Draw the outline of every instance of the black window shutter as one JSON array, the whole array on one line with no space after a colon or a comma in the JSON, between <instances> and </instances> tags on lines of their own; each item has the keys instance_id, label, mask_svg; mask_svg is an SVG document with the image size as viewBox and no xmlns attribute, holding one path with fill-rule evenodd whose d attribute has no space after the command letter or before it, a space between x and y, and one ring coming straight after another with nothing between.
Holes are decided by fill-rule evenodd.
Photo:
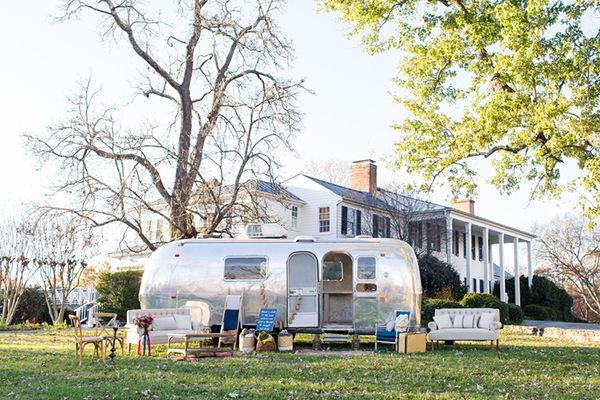
<instances>
[{"instance_id":1,"label":"black window shutter","mask_svg":"<svg viewBox=\"0 0 600 400\"><path fill-rule=\"evenodd\" d=\"M347 221L348 209L346 206L342 206L341 211L341 234L347 234Z\"/></svg>"},{"instance_id":2,"label":"black window shutter","mask_svg":"<svg viewBox=\"0 0 600 400\"><path fill-rule=\"evenodd\" d=\"M361 233L361 211L357 210L355 216L356 214L356 220L355 224L356 230L356 235L360 235Z\"/></svg>"},{"instance_id":3,"label":"black window shutter","mask_svg":"<svg viewBox=\"0 0 600 400\"><path fill-rule=\"evenodd\" d=\"M378 225L379 227L378 221L379 217L377 216L379 215L373 214L373 230L372 237L377 238L378 236Z\"/></svg>"},{"instance_id":4,"label":"black window shutter","mask_svg":"<svg viewBox=\"0 0 600 400\"><path fill-rule=\"evenodd\" d=\"M391 221L389 217L386 217L385 220L385 237L387 238L391 238Z\"/></svg>"}]
</instances>

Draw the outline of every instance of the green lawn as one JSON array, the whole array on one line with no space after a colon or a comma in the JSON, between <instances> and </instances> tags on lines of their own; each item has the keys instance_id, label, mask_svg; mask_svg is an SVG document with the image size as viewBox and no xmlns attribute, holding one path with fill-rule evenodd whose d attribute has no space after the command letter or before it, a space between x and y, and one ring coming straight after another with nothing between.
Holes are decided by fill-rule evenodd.
<instances>
[{"instance_id":1,"label":"green lawn","mask_svg":"<svg viewBox=\"0 0 600 400\"><path fill-rule=\"evenodd\" d=\"M41 399L156 399L219 398L223 399L262 398L278 399L337 398L386 399L409 398L529 398L534 399L547 398L600 399L600 347L587 347L565 344L538 337L504 333L501 339L501 352L492 351L488 346L466 343L423 354L401 355L389 351L361 356L345 356L338 354L319 356L283 354L203 359L191 361L175 361L164 359L165 346L156 346L155 358L139 358L135 356L117 357L113 363L107 365L91 359L91 345L86 349L87 355L81 368L76 362L70 332L59 331L30 334L0 333L0 398ZM310 337L299 339L307 344ZM363 348L372 348L367 343Z\"/></svg>"}]
</instances>

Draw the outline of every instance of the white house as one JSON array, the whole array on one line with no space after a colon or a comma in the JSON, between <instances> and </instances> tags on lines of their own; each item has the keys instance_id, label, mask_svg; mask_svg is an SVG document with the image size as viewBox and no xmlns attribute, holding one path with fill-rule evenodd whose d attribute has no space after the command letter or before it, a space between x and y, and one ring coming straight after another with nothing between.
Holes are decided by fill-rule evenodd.
<instances>
[{"instance_id":1,"label":"white house","mask_svg":"<svg viewBox=\"0 0 600 400\"><path fill-rule=\"evenodd\" d=\"M261 197L287 237L312 236L319 238L336 238L366 235L377 237L400 237L410 242L417 252L427 252L451 264L458 272L470 292L490 293L496 280L500 282L501 301L506 301L505 277L512 276L507 270L508 265L516 266L516 274L521 275L526 272L531 286L532 272L531 243L534 235L476 215L473 200L462 200L446 206L415 199L377 187L377 167L372 159L352 162L350 174L350 187L341 186L302 174L296 175L283 183L283 188L276 188L267 182L259 182L256 186L256 193ZM168 227L154 216L146 221L144 226L154 239L166 239ZM238 226L237 235L250 237L271 236L262 231L268 227L258 223ZM508 263L504 256L508 246L513 247L513 261ZM526 260L520 260L520 246L526 246ZM520 304L518 278L515 285L516 304ZM498 253L498 259L493 259L492 253ZM492 252L493 245L497 247L498 251Z\"/></svg>"}]
</instances>

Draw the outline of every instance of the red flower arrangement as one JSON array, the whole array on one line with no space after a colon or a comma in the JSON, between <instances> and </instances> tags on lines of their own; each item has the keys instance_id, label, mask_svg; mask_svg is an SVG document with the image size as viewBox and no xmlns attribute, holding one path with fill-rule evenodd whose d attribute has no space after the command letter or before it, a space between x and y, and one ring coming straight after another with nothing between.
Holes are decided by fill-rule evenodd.
<instances>
[{"instance_id":1,"label":"red flower arrangement","mask_svg":"<svg viewBox=\"0 0 600 400\"><path fill-rule=\"evenodd\" d=\"M138 315L133 319L133 323L137 326L141 328L148 329L151 327L153 321L153 317L149 314L145 314L143 315Z\"/></svg>"}]
</instances>

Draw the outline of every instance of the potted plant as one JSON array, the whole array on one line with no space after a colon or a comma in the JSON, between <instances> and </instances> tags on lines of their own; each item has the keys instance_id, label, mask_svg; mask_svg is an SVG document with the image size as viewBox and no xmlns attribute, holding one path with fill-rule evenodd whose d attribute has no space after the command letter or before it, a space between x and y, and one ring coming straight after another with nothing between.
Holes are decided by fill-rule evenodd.
<instances>
[{"instance_id":1,"label":"potted plant","mask_svg":"<svg viewBox=\"0 0 600 400\"><path fill-rule=\"evenodd\" d=\"M256 350L258 352L274 352L277 350L277 346L273 337L265 331L261 331L258 335L257 339Z\"/></svg>"}]
</instances>

